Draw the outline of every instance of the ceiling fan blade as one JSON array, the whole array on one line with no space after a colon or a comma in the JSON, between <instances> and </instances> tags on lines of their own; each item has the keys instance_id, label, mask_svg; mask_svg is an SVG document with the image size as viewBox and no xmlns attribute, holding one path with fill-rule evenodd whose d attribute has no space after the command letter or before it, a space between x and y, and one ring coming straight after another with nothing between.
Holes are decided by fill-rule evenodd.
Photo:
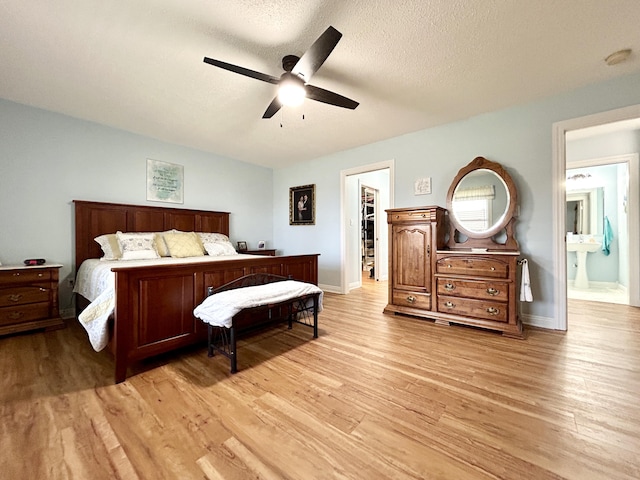
<instances>
[{"instance_id":1,"label":"ceiling fan blade","mask_svg":"<svg viewBox=\"0 0 640 480\"><path fill-rule=\"evenodd\" d=\"M303 55L293 68L292 73L301 76L305 82L309 81L313 75L325 61L333 50L342 36L340 32L330 25L325 32L319 37Z\"/></svg>"},{"instance_id":2,"label":"ceiling fan blade","mask_svg":"<svg viewBox=\"0 0 640 480\"><path fill-rule=\"evenodd\" d=\"M282 106L277 96L276 96L270 104L267 109L264 113L262 117L263 119L267 119L272 118L274 114L278 112Z\"/></svg>"},{"instance_id":3,"label":"ceiling fan blade","mask_svg":"<svg viewBox=\"0 0 640 480\"><path fill-rule=\"evenodd\" d=\"M269 83L274 84L278 84L279 78L242 67L217 60L206 57L204 57L204 62L217 67L236 73L252 78L260 80Z\"/></svg>"},{"instance_id":4,"label":"ceiling fan blade","mask_svg":"<svg viewBox=\"0 0 640 480\"><path fill-rule=\"evenodd\" d=\"M313 100L348 109L354 109L360 104L357 102L341 95L312 85L305 85L306 93L306 97Z\"/></svg>"}]
</instances>

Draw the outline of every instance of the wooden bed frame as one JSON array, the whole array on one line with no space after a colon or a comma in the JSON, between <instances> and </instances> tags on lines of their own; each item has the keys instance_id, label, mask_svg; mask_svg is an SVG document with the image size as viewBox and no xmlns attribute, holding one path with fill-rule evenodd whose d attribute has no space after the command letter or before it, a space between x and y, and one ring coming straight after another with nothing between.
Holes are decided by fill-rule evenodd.
<instances>
[{"instance_id":1,"label":"wooden bed frame","mask_svg":"<svg viewBox=\"0 0 640 480\"><path fill-rule=\"evenodd\" d=\"M110 348L115 358L115 383L125 381L128 367L134 362L196 343L207 344L207 326L193 316L193 310L206 296L208 287L216 288L248 274L261 273L289 276L296 280L317 284L318 254L288 256L259 256L193 264L134 267L123 265L113 269L115 273L116 300ZM159 232L171 229L229 234L229 213L223 212L118 204L75 200L75 267L76 271L85 259L102 257L100 246L93 240L97 236L118 231L129 232ZM80 297L75 300L78 311L89 303Z\"/></svg>"}]
</instances>

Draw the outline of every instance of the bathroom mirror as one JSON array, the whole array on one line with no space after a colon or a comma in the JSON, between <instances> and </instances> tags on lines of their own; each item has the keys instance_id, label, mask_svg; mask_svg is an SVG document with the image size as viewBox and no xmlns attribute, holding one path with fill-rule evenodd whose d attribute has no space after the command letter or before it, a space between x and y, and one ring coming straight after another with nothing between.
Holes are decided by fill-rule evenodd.
<instances>
[{"instance_id":1,"label":"bathroom mirror","mask_svg":"<svg viewBox=\"0 0 640 480\"><path fill-rule=\"evenodd\" d=\"M581 235L593 235L602 233L603 229L604 213L604 187L586 189L568 190L566 194L566 232Z\"/></svg>"},{"instance_id":2,"label":"bathroom mirror","mask_svg":"<svg viewBox=\"0 0 640 480\"><path fill-rule=\"evenodd\" d=\"M513 218L517 203L517 193L513 181L504 168L498 163L490 161L482 157L477 157L468 165L460 170L452 182L447 195L447 207L449 211L450 227L448 246L455 249L476 248L484 248L492 250L511 249L517 250L518 246L513 231Z\"/></svg>"}]
</instances>

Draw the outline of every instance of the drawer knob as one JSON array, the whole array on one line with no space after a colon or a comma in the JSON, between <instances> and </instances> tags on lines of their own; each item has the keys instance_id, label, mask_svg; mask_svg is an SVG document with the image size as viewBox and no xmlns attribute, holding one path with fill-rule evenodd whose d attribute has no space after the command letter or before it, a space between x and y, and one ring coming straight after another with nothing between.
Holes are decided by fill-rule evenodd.
<instances>
[{"instance_id":1,"label":"drawer knob","mask_svg":"<svg viewBox=\"0 0 640 480\"><path fill-rule=\"evenodd\" d=\"M491 266L493 267L490 267L491 272L492 271L495 271L495 267Z\"/></svg>"},{"instance_id":2,"label":"drawer knob","mask_svg":"<svg viewBox=\"0 0 640 480\"><path fill-rule=\"evenodd\" d=\"M486 309L487 313L494 316L499 314L499 309L492 307L490 307Z\"/></svg>"},{"instance_id":3,"label":"drawer knob","mask_svg":"<svg viewBox=\"0 0 640 480\"><path fill-rule=\"evenodd\" d=\"M446 283L444 286L444 289L448 291L451 291L455 289L455 285L454 285L450 283Z\"/></svg>"},{"instance_id":4,"label":"drawer knob","mask_svg":"<svg viewBox=\"0 0 640 480\"><path fill-rule=\"evenodd\" d=\"M14 273L13 272L13 276L20 276L20 273L18 272Z\"/></svg>"},{"instance_id":5,"label":"drawer knob","mask_svg":"<svg viewBox=\"0 0 640 480\"><path fill-rule=\"evenodd\" d=\"M491 287L486 289L487 293L491 296L495 296L499 294L500 292L499 290Z\"/></svg>"},{"instance_id":6,"label":"drawer knob","mask_svg":"<svg viewBox=\"0 0 640 480\"><path fill-rule=\"evenodd\" d=\"M9 297L8 297L11 302L18 302L22 299L22 295L20 294L11 294L13 295L9 295Z\"/></svg>"},{"instance_id":7,"label":"drawer knob","mask_svg":"<svg viewBox=\"0 0 640 480\"><path fill-rule=\"evenodd\" d=\"M13 320L17 320L21 318L24 314L23 312L11 312L8 316L9 319Z\"/></svg>"},{"instance_id":8,"label":"drawer knob","mask_svg":"<svg viewBox=\"0 0 640 480\"><path fill-rule=\"evenodd\" d=\"M415 297L411 295L409 295L406 300L410 303L414 303L416 301L416 297Z\"/></svg>"},{"instance_id":9,"label":"drawer knob","mask_svg":"<svg viewBox=\"0 0 640 480\"><path fill-rule=\"evenodd\" d=\"M454 302L448 301L444 303L445 307L450 308L454 308L455 306Z\"/></svg>"},{"instance_id":10,"label":"drawer knob","mask_svg":"<svg viewBox=\"0 0 640 480\"><path fill-rule=\"evenodd\" d=\"M447 264L447 268L452 268L452 265L451 264Z\"/></svg>"}]
</instances>

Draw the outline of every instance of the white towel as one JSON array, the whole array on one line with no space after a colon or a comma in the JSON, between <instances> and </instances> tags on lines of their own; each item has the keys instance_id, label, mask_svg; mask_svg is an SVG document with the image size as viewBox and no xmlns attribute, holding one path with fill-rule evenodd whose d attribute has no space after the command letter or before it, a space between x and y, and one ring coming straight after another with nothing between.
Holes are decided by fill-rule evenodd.
<instances>
[{"instance_id":1,"label":"white towel","mask_svg":"<svg viewBox=\"0 0 640 480\"><path fill-rule=\"evenodd\" d=\"M521 277L520 302L532 302L533 298L531 289L530 284L530 278L529 274L528 261L527 259L522 259L521 264L522 268Z\"/></svg>"}]
</instances>

